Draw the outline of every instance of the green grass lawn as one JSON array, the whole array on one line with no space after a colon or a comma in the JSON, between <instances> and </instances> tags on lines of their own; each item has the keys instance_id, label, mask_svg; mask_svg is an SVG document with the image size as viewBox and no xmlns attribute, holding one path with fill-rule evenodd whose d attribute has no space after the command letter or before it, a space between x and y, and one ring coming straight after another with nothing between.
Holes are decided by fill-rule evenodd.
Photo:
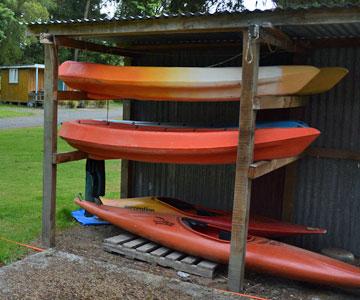
<instances>
[{"instance_id":1,"label":"green grass lawn","mask_svg":"<svg viewBox=\"0 0 360 300\"><path fill-rule=\"evenodd\" d=\"M27 128L23 129L0 130L0 236L9 239L24 243L30 243L38 238L41 233L42 182L43 128ZM85 160L74 162L69 162L58 166L57 189L57 207L56 211L57 229L65 229L75 224L70 215L71 211L77 208L73 203L73 197L81 191L84 195L85 172ZM106 196L119 197L120 161L106 161ZM0 263L8 263L21 257L26 251L21 247L0 240ZM67 151L71 149L65 142L59 139L58 151Z\"/></svg>"},{"instance_id":2,"label":"green grass lawn","mask_svg":"<svg viewBox=\"0 0 360 300\"><path fill-rule=\"evenodd\" d=\"M11 118L29 116L33 114L33 113L26 111L22 111L16 108L16 106L11 107L7 105L0 105L0 119L5 118Z\"/></svg>"}]
</instances>

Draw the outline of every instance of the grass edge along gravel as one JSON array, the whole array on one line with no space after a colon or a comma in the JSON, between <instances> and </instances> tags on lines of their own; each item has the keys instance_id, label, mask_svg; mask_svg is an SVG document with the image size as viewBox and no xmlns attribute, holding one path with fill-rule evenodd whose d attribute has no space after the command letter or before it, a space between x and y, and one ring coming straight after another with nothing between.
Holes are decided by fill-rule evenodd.
<instances>
[{"instance_id":1,"label":"grass edge along gravel","mask_svg":"<svg viewBox=\"0 0 360 300\"><path fill-rule=\"evenodd\" d=\"M29 243L38 239L41 233L42 184L43 138L43 128L27 128L0 130L0 237L23 243ZM56 216L57 229L64 229L76 224L69 213L77 208L73 201L76 194L84 191L85 177L85 160L62 164L58 166ZM106 197L119 197L120 181L120 163L118 159L111 161L106 161ZM0 240L0 263L7 264L18 259L28 252L27 250L14 244ZM58 151L63 152L73 150L63 140L58 139Z\"/></svg>"}]
</instances>

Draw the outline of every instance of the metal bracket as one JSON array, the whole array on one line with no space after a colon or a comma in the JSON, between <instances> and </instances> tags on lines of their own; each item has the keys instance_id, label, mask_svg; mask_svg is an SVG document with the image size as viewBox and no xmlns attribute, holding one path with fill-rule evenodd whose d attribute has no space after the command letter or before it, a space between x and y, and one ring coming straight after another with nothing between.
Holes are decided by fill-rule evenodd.
<instances>
[{"instance_id":1,"label":"metal bracket","mask_svg":"<svg viewBox=\"0 0 360 300\"><path fill-rule=\"evenodd\" d=\"M249 27L249 38L253 40L255 40L259 39L260 35L260 25L258 24L251 24Z\"/></svg>"}]
</instances>

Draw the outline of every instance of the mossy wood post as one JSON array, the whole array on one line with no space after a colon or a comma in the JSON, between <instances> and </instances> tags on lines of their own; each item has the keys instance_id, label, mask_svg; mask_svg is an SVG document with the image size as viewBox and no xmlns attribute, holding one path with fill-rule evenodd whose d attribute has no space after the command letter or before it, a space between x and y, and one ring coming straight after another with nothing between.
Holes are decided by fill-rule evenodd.
<instances>
[{"instance_id":1,"label":"mossy wood post","mask_svg":"<svg viewBox=\"0 0 360 300\"><path fill-rule=\"evenodd\" d=\"M243 31L243 48L242 71L242 83L240 107L239 118L239 132L236 167L233 207L231 241L231 250L229 263L228 282L229 289L233 291L239 291L243 289L244 279L244 272L246 248L251 190L251 180L248 175L250 165L253 161L254 140L256 112L253 108L254 99L256 95L259 64L259 27L255 25Z\"/></svg>"},{"instance_id":2,"label":"mossy wood post","mask_svg":"<svg viewBox=\"0 0 360 300\"><path fill-rule=\"evenodd\" d=\"M53 156L57 151L57 116L58 112L57 101L58 62L57 51L57 46L50 42L44 43L45 57L45 63L44 110L44 150L43 173L43 197L42 220L42 243L44 247L53 247L55 244L55 220L56 198L56 181L57 165L53 161Z\"/></svg>"}]
</instances>

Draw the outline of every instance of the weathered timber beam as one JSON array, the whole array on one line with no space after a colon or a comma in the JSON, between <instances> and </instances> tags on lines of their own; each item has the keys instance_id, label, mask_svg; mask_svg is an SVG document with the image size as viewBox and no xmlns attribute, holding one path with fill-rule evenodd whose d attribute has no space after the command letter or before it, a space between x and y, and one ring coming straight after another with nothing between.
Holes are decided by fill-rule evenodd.
<instances>
[{"instance_id":1,"label":"weathered timber beam","mask_svg":"<svg viewBox=\"0 0 360 300\"><path fill-rule=\"evenodd\" d=\"M81 151L71 151L73 152L59 153L54 153L53 156L53 164L59 164L67 162L76 161L84 159L86 159L88 156L89 155Z\"/></svg>"},{"instance_id":2,"label":"weathered timber beam","mask_svg":"<svg viewBox=\"0 0 360 300\"><path fill-rule=\"evenodd\" d=\"M307 149L306 153L311 156L319 158L327 158L334 159L351 160L360 161L360 151L345 150L341 149L323 148L316 148L315 147Z\"/></svg>"},{"instance_id":3,"label":"weathered timber beam","mask_svg":"<svg viewBox=\"0 0 360 300\"><path fill-rule=\"evenodd\" d=\"M44 45L45 58L44 89L44 151L43 174L43 195L42 218L42 245L47 248L55 246L55 222L56 200L56 185L57 165L53 163L53 154L57 152L57 117L58 113L57 100L58 63L57 47L49 42Z\"/></svg>"},{"instance_id":4,"label":"weathered timber beam","mask_svg":"<svg viewBox=\"0 0 360 300\"><path fill-rule=\"evenodd\" d=\"M251 26L243 34L242 77L242 84L239 117L239 130L235 178L233 206L232 221L231 240L229 264L228 275L228 286L231 291L237 292L243 289L244 281L245 260L248 229L249 213L251 193L251 180L248 176L249 167L253 160L256 112L253 108L253 103L257 90L260 50L259 40L257 39L259 26Z\"/></svg>"},{"instance_id":5,"label":"weathered timber beam","mask_svg":"<svg viewBox=\"0 0 360 300\"><path fill-rule=\"evenodd\" d=\"M83 100L100 101L104 101L117 100L121 101L125 99L122 98L110 97L110 95L108 99L95 99L89 98L85 92L79 91L58 91L58 101L77 100Z\"/></svg>"},{"instance_id":6,"label":"weathered timber beam","mask_svg":"<svg viewBox=\"0 0 360 300\"><path fill-rule=\"evenodd\" d=\"M78 49L89 51L104 53L122 56L127 57L133 57L138 56L140 51L135 52L122 48L118 47L114 47L103 45L81 40L77 40L72 38L58 36L54 38L54 40L55 44L62 47Z\"/></svg>"},{"instance_id":7,"label":"weathered timber beam","mask_svg":"<svg viewBox=\"0 0 360 300\"><path fill-rule=\"evenodd\" d=\"M360 7L354 7L350 8L317 8L305 10L292 10L287 12L282 10L276 11L270 11L227 14L212 16L198 16L171 18L159 18L130 20L118 20L93 23L89 22L73 23L33 24L28 25L28 33L38 35L42 32L49 32L55 35L76 36L108 36L112 35L135 36L145 36L151 34L158 35L180 33L223 32L239 32L248 27L248 24L263 24L265 19L267 24L271 23L275 27L286 25L296 25L300 26L305 25L333 24L346 23L359 23Z\"/></svg>"},{"instance_id":8,"label":"weathered timber beam","mask_svg":"<svg viewBox=\"0 0 360 300\"><path fill-rule=\"evenodd\" d=\"M228 41L220 41L216 42L212 41L210 42L200 42L194 43L196 42L180 43L182 42L176 43L162 43L150 45L133 45L128 49L135 50L146 50L147 53L154 50L158 50L158 52L164 52L169 50L190 49L201 49L205 48L209 49L220 48L232 49L240 51L242 46L241 41L236 41L232 42Z\"/></svg>"},{"instance_id":9,"label":"weathered timber beam","mask_svg":"<svg viewBox=\"0 0 360 300\"><path fill-rule=\"evenodd\" d=\"M259 161L251 164L249 170L248 174L249 178L254 179L262 176L282 167L283 167L298 160L301 156L297 156L288 158L280 159L276 159L268 161Z\"/></svg>"},{"instance_id":10,"label":"weathered timber beam","mask_svg":"<svg viewBox=\"0 0 360 300\"><path fill-rule=\"evenodd\" d=\"M293 96L259 96L255 97L254 102L253 109L258 110L267 109L271 109L292 108L305 106L308 102L308 98L307 97Z\"/></svg>"},{"instance_id":11,"label":"weathered timber beam","mask_svg":"<svg viewBox=\"0 0 360 300\"><path fill-rule=\"evenodd\" d=\"M359 47L360 45L360 39L355 37L353 38L336 38L316 39L307 39L299 40L302 44L306 45L306 47L311 49L332 48L337 48L342 47L340 48Z\"/></svg>"},{"instance_id":12,"label":"weathered timber beam","mask_svg":"<svg viewBox=\"0 0 360 300\"><path fill-rule=\"evenodd\" d=\"M127 198L132 197L131 192L132 170L133 166L133 162L128 160L127 160L122 159L121 162L120 184L120 192L121 198ZM131 120L131 101L126 99L123 103L123 120ZM125 65L130 65L130 62L125 61Z\"/></svg>"},{"instance_id":13,"label":"weathered timber beam","mask_svg":"<svg viewBox=\"0 0 360 300\"><path fill-rule=\"evenodd\" d=\"M298 45L288 36L284 33L278 29L271 26L263 26L260 32L260 38L262 42L269 45L270 46L274 46L278 48L280 48L289 52L304 52L304 49Z\"/></svg>"}]
</instances>

